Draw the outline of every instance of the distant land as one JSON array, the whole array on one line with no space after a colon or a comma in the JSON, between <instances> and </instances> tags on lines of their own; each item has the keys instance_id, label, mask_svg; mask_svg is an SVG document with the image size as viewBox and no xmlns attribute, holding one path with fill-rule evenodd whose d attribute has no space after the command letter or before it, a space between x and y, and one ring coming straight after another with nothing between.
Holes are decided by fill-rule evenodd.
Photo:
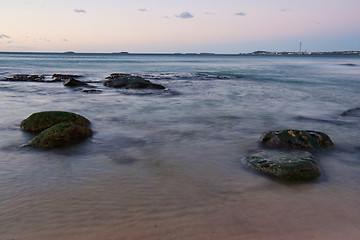
<instances>
[{"instance_id":1,"label":"distant land","mask_svg":"<svg viewBox=\"0 0 360 240\"><path fill-rule=\"evenodd\" d=\"M257 55L267 55L271 56L286 55L360 55L360 51L342 51L322 52L310 52L306 51L302 52L285 52L287 51L280 52L260 51L254 51L256 52L248 53L228 54L205 53L173 53L173 55L206 55L204 56L213 55L248 55L252 56ZM137 54L139 53L119 52L115 52L111 54L119 54L124 55Z\"/></svg>"},{"instance_id":2,"label":"distant land","mask_svg":"<svg viewBox=\"0 0 360 240\"><path fill-rule=\"evenodd\" d=\"M254 51L256 52L249 53L245 53L241 54L240 52L240 55L277 55L360 55L360 51L341 51L323 52L306 52L308 51L300 52L277 52L259 51Z\"/></svg>"},{"instance_id":3,"label":"distant land","mask_svg":"<svg viewBox=\"0 0 360 240\"><path fill-rule=\"evenodd\" d=\"M284 51L280 52L274 51L257 51L249 53L228 54L214 53L203 52L201 53L192 53L194 52L188 53L131 53L123 51L122 52L102 53L84 53L86 52L77 53L73 51L67 51L65 52L0 52L0 54L80 54L97 55L101 54L122 55L182 55L189 56L187 55L204 56L220 55L239 56L237 55L244 56L285 56L308 55L360 55L360 51L342 51L320 52L310 52L306 51L298 52L290 52Z\"/></svg>"}]
</instances>

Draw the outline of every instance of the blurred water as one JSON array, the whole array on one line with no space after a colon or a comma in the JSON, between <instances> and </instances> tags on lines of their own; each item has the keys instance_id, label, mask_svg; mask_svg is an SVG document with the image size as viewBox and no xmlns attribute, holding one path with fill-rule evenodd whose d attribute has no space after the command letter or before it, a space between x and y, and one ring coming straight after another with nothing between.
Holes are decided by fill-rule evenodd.
<instances>
[{"instance_id":1,"label":"blurred water","mask_svg":"<svg viewBox=\"0 0 360 240\"><path fill-rule=\"evenodd\" d=\"M278 57L140 55L62 54L0 54L0 79L18 73L51 75L55 73L82 74L82 81L90 81L101 93L91 94L64 87L61 83L32 83L0 81L0 239L251 239L357 239L360 235L359 184L360 154L359 118L340 116L343 111L360 106L360 57ZM312 183L289 185L277 182L248 170L241 165L241 158L250 150L257 149L259 136L266 131L288 128L319 130L328 133L337 147L332 151L315 154L324 174ZM18 148L34 136L21 131L17 125L32 113L46 110L59 110L77 112L92 121L93 137L73 146L51 150ZM105 88L101 82L112 72L136 73L154 82L165 86L167 90L124 90Z\"/></svg>"}]
</instances>

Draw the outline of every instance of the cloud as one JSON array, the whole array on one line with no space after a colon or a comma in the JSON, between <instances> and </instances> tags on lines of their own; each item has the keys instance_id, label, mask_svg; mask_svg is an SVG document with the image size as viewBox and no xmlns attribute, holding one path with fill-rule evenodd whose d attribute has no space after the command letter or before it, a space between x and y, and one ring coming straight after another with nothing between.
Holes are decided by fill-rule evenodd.
<instances>
[{"instance_id":1,"label":"cloud","mask_svg":"<svg viewBox=\"0 0 360 240\"><path fill-rule=\"evenodd\" d=\"M74 12L79 13L85 13L87 12L83 9L74 9Z\"/></svg>"},{"instance_id":2,"label":"cloud","mask_svg":"<svg viewBox=\"0 0 360 240\"><path fill-rule=\"evenodd\" d=\"M205 15L216 15L216 13L209 12L205 12Z\"/></svg>"},{"instance_id":3,"label":"cloud","mask_svg":"<svg viewBox=\"0 0 360 240\"><path fill-rule=\"evenodd\" d=\"M64 42L68 42L68 40L64 38L63 40Z\"/></svg>"},{"instance_id":4,"label":"cloud","mask_svg":"<svg viewBox=\"0 0 360 240\"><path fill-rule=\"evenodd\" d=\"M190 13L185 11L186 12L184 12L179 15L174 15L178 18L187 19L189 19L194 17L194 15Z\"/></svg>"},{"instance_id":5,"label":"cloud","mask_svg":"<svg viewBox=\"0 0 360 240\"><path fill-rule=\"evenodd\" d=\"M0 39L5 38L12 38L9 36L4 34L0 34Z\"/></svg>"},{"instance_id":6,"label":"cloud","mask_svg":"<svg viewBox=\"0 0 360 240\"><path fill-rule=\"evenodd\" d=\"M245 16L247 15L243 12L239 12L234 14L237 16Z\"/></svg>"},{"instance_id":7,"label":"cloud","mask_svg":"<svg viewBox=\"0 0 360 240\"><path fill-rule=\"evenodd\" d=\"M138 8L138 11L143 12L147 12L147 9L145 8Z\"/></svg>"},{"instance_id":8,"label":"cloud","mask_svg":"<svg viewBox=\"0 0 360 240\"><path fill-rule=\"evenodd\" d=\"M283 8L282 7L281 12L291 12L292 10L293 9Z\"/></svg>"}]
</instances>

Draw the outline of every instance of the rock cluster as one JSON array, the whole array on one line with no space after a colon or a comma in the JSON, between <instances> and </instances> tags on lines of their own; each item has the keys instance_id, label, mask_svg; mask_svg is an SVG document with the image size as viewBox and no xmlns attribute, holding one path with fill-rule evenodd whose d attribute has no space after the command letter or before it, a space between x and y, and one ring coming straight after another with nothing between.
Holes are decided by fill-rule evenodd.
<instances>
[{"instance_id":1,"label":"rock cluster","mask_svg":"<svg viewBox=\"0 0 360 240\"><path fill-rule=\"evenodd\" d=\"M271 131L262 134L260 140L263 145L273 149L266 149L254 151L247 154L243 159L246 164L255 170L279 179L289 181L304 181L314 179L321 175L321 170L311 153L306 151L318 150L326 148L332 148L334 145L329 136L322 132L305 130L298 130L293 129L289 130Z\"/></svg>"},{"instance_id":2,"label":"rock cluster","mask_svg":"<svg viewBox=\"0 0 360 240\"><path fill-rule=\"evenodd\" d=\"M21 74L16 74L10 77L7 77L3 80L8 81L18 81L35 82L45 82L45 76L43 75L39 75Z\"/></svg>"},{"instance_id":3,"label":"rock cluster","mask_svg":"<svg viewBox=\"0 0 360 240\"><path fill-rule=\"evenodd\" d=\"M31 115L26 119L21 122L20 128L25 131L42 132L34 138L27 144L22 146L28 146L48 148L60 147L84 138L92 136L92 131L89 127L90 121L84 117L75 113L59 111L49 111L45 112L41 112L35 113Z\"/></svg>"},{"instance_id":4,"label":"rock cluster","mask_svg":"<svg viewBox=\"0 0 360 240\"><path fill-rule=\"evenodd\" d=\"M119 73L113 73L106 77L107 80L103 82L104 86L115 88L132 89L146 89L157 90L166 89L163 85L157 84L151 82L138 75L133 74ZM86 83L77 79L84 76L79 75L69 74L55 74L47 76L43 75L19 74L14 75L4 79L0 79L0 81L37 82L63 82L63 85L67 87L81 87L85 86L91 88L96 88ZM100 93L103 91L96 89L83 89L82 92L89 93ZM79 90L78 88L75 90Z\"/></svg>"},{"instance_id":5,"label":"rock cluster","mask_svg":"<svg viewBox=\"0 0 360 240\"><path fill-rule=\"evenodd\" d=\"M51 76L51 81L50 79L48 79L47 80L45 75L25 74L16 74L1 80L4 81L9 81L28 82L60 82L68 80L74 80L77 78L83 77L80 75L60 74L54 74ZM49 78L50 78L50 76L48 76Z\"/></svg>"}]
</instances>

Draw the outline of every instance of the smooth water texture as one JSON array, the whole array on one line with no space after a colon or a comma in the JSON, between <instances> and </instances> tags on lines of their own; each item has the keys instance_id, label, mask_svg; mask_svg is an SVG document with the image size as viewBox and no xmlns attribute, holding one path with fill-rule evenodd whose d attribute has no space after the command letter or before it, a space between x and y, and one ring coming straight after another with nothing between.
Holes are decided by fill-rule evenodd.
<instances>
[{"instance_id":1,"label":"smooth water texture","mask_svg":"<svg viewBox=\"0 0 360 240\"><path fill-rule=\"evenodd\" d=\"M4 54L0 55L0 79L17 73L51 75L55 73L78 74L102 93L83 93L81 89L64 87L61 83L0 82L0 239L253 239L360 239L360 173L360 119L356 117L342 117L341 112L360 106L360 57L356 56L276 56L272 57L222 56L74 54ZM326 132L336 145L334 150L314 153L323 171L319 179L308 183L288 184L276 181L246 168L241 161L248 151L260 148L259 137L263 132L291 128ZM76 112L91 120L94 136L72 146L50 150L18 147L30 140L35 135L19 130L19 123L33 112L56 110ZM133 73L165 86L167 90L123 90L104 87L102 83L108 75L115 72Z\"/></svg>"}]
</instances>

